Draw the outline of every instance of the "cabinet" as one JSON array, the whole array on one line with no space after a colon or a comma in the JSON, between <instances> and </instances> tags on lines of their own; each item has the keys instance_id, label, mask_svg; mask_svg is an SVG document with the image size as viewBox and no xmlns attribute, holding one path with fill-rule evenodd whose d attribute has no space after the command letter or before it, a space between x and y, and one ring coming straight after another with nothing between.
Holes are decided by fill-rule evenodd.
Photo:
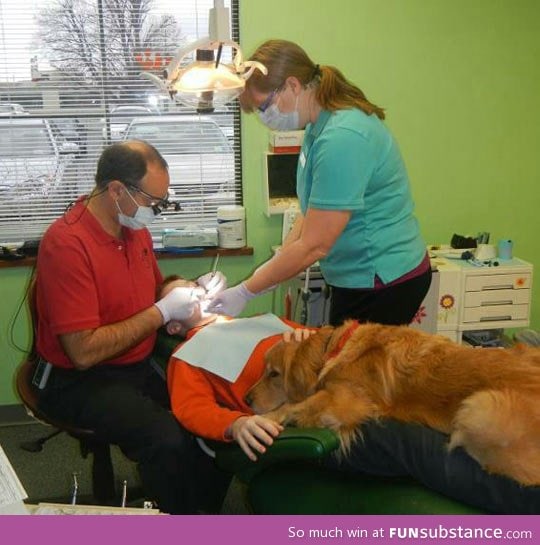
<instances>
[{"instance_id":1,"label":"cabinet","mask_svg":"<svg viewBox=\"0 0 540 545\"><path fill-rule=\"evenodd\" d=\"M431 260L434 273L433 284L420 309L420 318L415 326L421 329L442 334L457 342L461 342L464 331L525 327L529 325L533 274L533 265L518 258L498 262L499 266L485 266L479 267L463 260L436 257Z\"/></svg>"}]
</instances>

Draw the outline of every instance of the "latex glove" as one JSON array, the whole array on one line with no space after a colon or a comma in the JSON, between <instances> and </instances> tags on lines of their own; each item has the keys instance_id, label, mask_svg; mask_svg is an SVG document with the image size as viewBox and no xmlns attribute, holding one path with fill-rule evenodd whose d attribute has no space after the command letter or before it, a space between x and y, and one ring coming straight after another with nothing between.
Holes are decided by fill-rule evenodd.
<instances>
[{"instance_id":1,"label":"latex glove","mask_svg":"<svg viewBox=\"0 0 540 545\"><path fill-rule=\"evenodd\" d=\"M206 312L211 313L222 314L232 316L237 316L244 308L248 301L257 295L249 291L243 282L231 288L229 288L219 294L209 302Z\"/></svg>"},{"instance_id":2,"label":"latex glove","mask_svg":"<svg viewBox=\"0 0 540 545\"><path fill-rule=\"evenodd\" d=\"M252 416L243 416L234 421L230 427L229 432L232 437L239 445L247 456L253 461L257 460L256 453L265 453L266 447L271 445L274 439L283 430L283 426L261 415L254 415Z\"/></svg>"},{"instance_id":3,"label":"latex glove","mask_svg":"<svg viewBox=\"0 0 540 545\"><path fill-rule=\"evenodd\" d=\"M204 275L200 276L197 280L198 285L205 289L207 298L213 298L227 288L227 279L224 274L219 271L214 272L210 272Z\"/></svg>"},{"instance_id":4,"label":"latex glove","mask_svg":"<svg viewBox=\"0 0 540 545\"><path fill-rule=\"evenodd\" d=\"M160 300L155 303L162 315L164 320L164 324L172 320L184 320L190 317L198 306L205 295L204 288L180 287L176 287Z\"/></svg>"}]
</instances>

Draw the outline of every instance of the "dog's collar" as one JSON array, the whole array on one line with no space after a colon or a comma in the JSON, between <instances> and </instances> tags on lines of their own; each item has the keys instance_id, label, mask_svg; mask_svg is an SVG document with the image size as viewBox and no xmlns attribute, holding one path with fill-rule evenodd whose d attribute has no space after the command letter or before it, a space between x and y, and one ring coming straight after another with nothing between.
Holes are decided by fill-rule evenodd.
<instances>
[{"instance_id":1,"label":"dog's collar","mask_svg":"<svg viewBox=\"0 0 540 545\"><path fill-rule=\"evenodd\" d=\"M341 336L335 348L327 355L326 360L327 361L337 356L341 351L354 332L360 325L358 321L354 320L349 327Z\"/></svg>"}]
</instances>

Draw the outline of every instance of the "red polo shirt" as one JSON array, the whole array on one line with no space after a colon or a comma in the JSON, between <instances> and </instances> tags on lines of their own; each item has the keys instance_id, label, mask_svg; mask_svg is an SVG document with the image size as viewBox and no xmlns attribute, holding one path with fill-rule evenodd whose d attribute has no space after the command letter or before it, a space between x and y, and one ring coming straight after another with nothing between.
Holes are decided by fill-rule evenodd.
<instances>
[{"instance_id":1,"label":"red polo shirt","mask_svg":"<svg viewBox=\"0 0 540 545\"><path fill-rule=\"evenodd\" d=\"M153 253L151 237L147 230L134 230L123 228L123 239L118 239L105 232L98 221L80 200L73 208L49 227L41 241L37 263L37 286L36 301L38 316L37 350L42 357L59 367L72 369L73 365L61 348L57 335L96 328L124 320L149 307L155 302L156 287L163 280ZM155 333L127 352L106 362L112 364L125 364L137 362L149 355L155 342Z\"/></svg>"}]
</instances>

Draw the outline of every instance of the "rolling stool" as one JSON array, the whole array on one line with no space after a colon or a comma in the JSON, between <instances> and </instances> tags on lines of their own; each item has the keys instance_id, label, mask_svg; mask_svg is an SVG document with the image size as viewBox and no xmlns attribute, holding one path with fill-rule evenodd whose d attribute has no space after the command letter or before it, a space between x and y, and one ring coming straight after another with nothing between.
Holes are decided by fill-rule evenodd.
<instances>
[{"instance_id":1,"label":"rolling stool","mask_svg":"<svg viewBox=\"0 0 540 545\"><path fill-rule=\"evenodd\" d=\"M19 367L16 372L16 387L18 394L28 413L37 420L56 428L56 431L36 441L21 444L21 448L30 452L40 452L45 442L60 433L65 432L79 441L82 456L86 459L89 454L93 454L92 473L92 485L94 498L100 504L106 504L115 498L114 476L109 443L99 440L94 431L71 426L49 417L38 408L38 396L32 384L32 379L34 371L34 363L31 359L27 359Z\"/></svg>"}]
</instances>

